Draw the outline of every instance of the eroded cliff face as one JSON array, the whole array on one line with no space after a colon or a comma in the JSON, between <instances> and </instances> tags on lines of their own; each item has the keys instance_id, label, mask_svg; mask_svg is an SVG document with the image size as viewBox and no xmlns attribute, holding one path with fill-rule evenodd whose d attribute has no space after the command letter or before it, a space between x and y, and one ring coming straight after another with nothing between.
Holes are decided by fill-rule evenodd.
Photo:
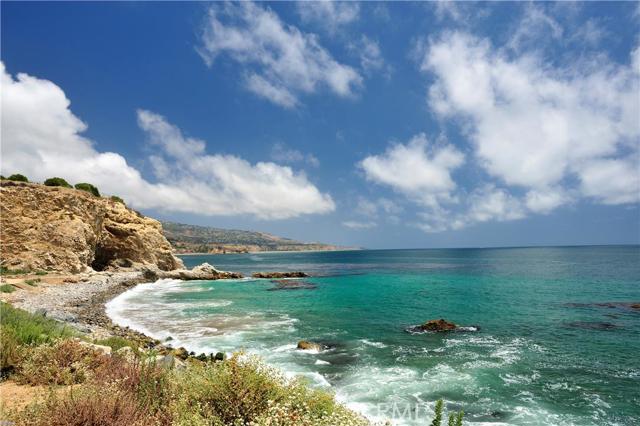
<instances>
[{"instance_id":1,"label":"eroded cliff face","mask_svg":"<svg viewBox=\"0 0 640 426\"><path fill-rule=\"evenodd\" d=\"M44 185L2 181L0 185L0 261L3 266L12 269L43 270L77 273L91 269L100 270L115 267L125 267L141 265L154 265L165 271L183 267L182 261L175 257L171 245L163 235L161 223L127 208L124 204L105 198L96 197L84 191L59 187L48 187Z\"/></svg>"}]
</instances>

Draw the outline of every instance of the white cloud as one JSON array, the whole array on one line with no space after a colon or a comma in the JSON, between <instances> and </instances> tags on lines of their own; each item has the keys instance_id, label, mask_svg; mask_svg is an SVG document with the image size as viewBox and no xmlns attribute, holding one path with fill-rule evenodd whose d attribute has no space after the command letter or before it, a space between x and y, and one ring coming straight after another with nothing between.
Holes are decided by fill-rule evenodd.
<instances>
[{"instance_id":1,"label":"white cloud","mask_svg":"<svg viewBox=\"0 0 640 426\"><path fill-rule=\"evenodd\" d=\"M318 159L312 154L305 154L298 150L292 149L286 146L284 143L279 142L272 145L271 157L274 161L287 164L300 163L306 163L313 167L319 167L320 164Z\"/></svg>"},{"instance_id":2,"label":"white cloud","mask_svg":"<svg viewBox=\"0 0 640 426\"><path fill-rule=\"evenodd\" d=\"M360 230L365 229L369 229L377 227L377 223L370 221L366 222L352 221L344 221L346 222L342 222L342 225L348 228L353 229Z\"/></svg>"},{"instance_id":3,"label":"white cloud","mask_svg":"<svg viewBox=\"0 0 640 426\"><path fill-rule=\"evenodd\" d=\"M207 64L211 67L218 56L225 54L248 69L244 77L246 87L255 94L286 108L292 108L299 104L300 94L314 94L324 87L340 97L351 97L362 83L362 78L352 67L338 63L319 43L316 35L301 32L298 28L285 23L271 10L250 2L239 2L211 6L201 36L201 45L198 50Z\"/></svg>"},{"instance_id":4,"label":"white cloud","mask_svg":"<svg viewBox=\"0 0 640 426\"><path fill-rule=\"evenodd\" d=\"M528 202L533 210L546 211L553 206L561 205L559 198L543 200L534 195L551 187L565 192L581 191L582 195L601 202L612 203L638 202L640 174L632 164L637 152L640 133L640 85L639 70L629 66L603 63L601 56L594 61L581 63L572 68L554 69L535 57L524 55L511 60L501 51L493 50L489 42L455 31L430 44L422 64L422 71L433 73L436 79L429 92L429 103L436 113L443 118L458 117L464 130L473 143L479 164L491 175L509 185L537 191L530 196ZM571 181L581 182L578 188L571 187ZM607 179L617 183L605 185ZM606 178L601 170L606 167Z\"/></svg>"},{"instance_id":5,"label":"white cloud","mask_svg":"<svg viewBox=\"0 0 640 426\"><path fill-rule=\"evenodd\" d=\"M545 13L543 6L539 6L532 3L528 3L523 10L523 17L514 24L514 31L508 43L509 47L514 50L518 50L525 46L529 46L533 44L539 45L541 41L540 34L545 34L545 40L552 39L560 39L563 35L564 29L560 23L550 15Z\"/></svg>"},{"instance_id":6,"label":"white cloud","mask_svg":"<svg viewBox=\"0 0 640 426\"><path fill-rule=\"evenodd\" d=\"M379 184L386 185L416 201L426 206L433 207L437 206L442 202L453 202L452 192L456 189L456 185L451 176L451 172L463 164L464 160L464 155L451 145L436 146L428 142L424 134L419 134L411 139L407 144L393 144L384 154L368 156L358 164L365 173L366 179Z\"/></svg>"},{"instance_id":7,"label":"white cloud","mask_svg":"<svg viewBox=\"0 0 640 426\"><path fill-rule=\"evenodd\" d=\"M478 223L493 221L510 221L525 218L526 210L521 200L515 197L505 190L490 184L486 184L474 190L469 196L464 198L464 209L460 212L456 213L444 208L436 208L419 214L422 221L415 225L426 233L435 233L450 230L459 230Z\"/></svg>"},{"instance_id":8,"label":"white cloud","mask_svg":"<svg viewBox=\"0 0 640 426\"><path fill-rule=\"evenodd\" d=\"M532 212L545 214L550 212L558 207L571 201L572 198L561 188L546 188L544 189L537 189L528 191L525 197L525 202L528 209Z\"/></svg>"},{"instance_id":9,"label":"white cloud","mask_svg":"<svg viewBox=\"0 0 640 426\"><path fill-rule=\"evenodd\" d=\"M402 212L403 208L393 201L387 198L381 197L375 200L370 200L363 197L358 197L357 204L354 212L359 215L371 218L376 218L383 214L387 217L391 215L396 215Z\"/></svg>"},{"instance_id":10,"label":"white cloud","mask_svg":"<svg viewBox=\"0 0 640 426\"><path fill-rule=\"evenodd\" d=\"M362 35L359 40L356 41L349 44L349 50L358 55L360 61L360 65L363 71L367 74L371 74L376 71L383 71L387 77L390 73L390 67L385 63L378 41L371 39L365 35Z\"/></svg>"},{"instance_id":11,"label":"white cloud","mask_svg":"<svg viewBox=\"0 0 640 426\"><path fill-rule=\"evenodd\" d=\"M32 179L41 181L52 176L60 176L71 182L87 181L96 184L103 193L121 195L133 208L154 208L163 210L208 215L250 214L262 219L281 219L307 214L332 212L335 207L330 195L322 193L300 172L268 162L251 163L232 155L206 155L204 142L194 138L185 137L179 129L157 114L142 110L138 112L138 125L148 133L150 143L156 148L149 160L153 167L157 181L151 182L142 177L139 171L127 163L126 159L117 153L97 151L90 140L81 135L88 127L70 111L70 102L61 89L52 82L20 73L15 80L6 72L2 63L2 169L4 173L24 173Z\"/></svg>"},{"instance_id":12,"label":"white cloud","mask_svg":"<svg viewBox=\"0 0 640 426\"><path fill-rule=\"evenodd\" d=\"M336 33L340 28L353 22L359 18L360 10L359 4L355 2L340 2L334 1L322 0L320 1L304 1L296 3L297 9L300 16L304 22L315 24L332 34Z\"/></svg>"}]
</instances>

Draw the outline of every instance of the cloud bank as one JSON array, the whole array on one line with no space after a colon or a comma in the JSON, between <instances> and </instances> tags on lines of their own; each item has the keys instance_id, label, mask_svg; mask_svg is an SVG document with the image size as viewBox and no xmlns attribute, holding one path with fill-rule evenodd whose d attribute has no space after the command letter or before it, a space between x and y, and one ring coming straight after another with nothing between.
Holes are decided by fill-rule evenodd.
<instances>
[{"instance_id":1,"label":"cloud bank","mask_svg":"<svg viewBox=\"0 0 640 426\"><path fill-rule=\"evenodd\" d=\"M212 155L205 153L205 141L188 137L163 117L150 111L142 110L137 111L138 124L147 136L148 143L154 147L154 155L148 158L154 172L155 181L149 181L121 155L111 152L99 152L91 141L82 135L88 126L72 113L69 100L61 88L51 82L21 73L15 79L5 71L4 64L0 63L2 84L2 170L3 174L24 173L32 179L41 181L52 176L60 176L71 182L87 181L96 184L103 193L120 195L134 208L150 208L175 212L185 212L206 215L250 215L263 219L284 219L308 214L332 212L336 207L330 195L320 192L307 178L304 173L270 162L251 163L233 155Z\"/></svg>"}]
</instances>

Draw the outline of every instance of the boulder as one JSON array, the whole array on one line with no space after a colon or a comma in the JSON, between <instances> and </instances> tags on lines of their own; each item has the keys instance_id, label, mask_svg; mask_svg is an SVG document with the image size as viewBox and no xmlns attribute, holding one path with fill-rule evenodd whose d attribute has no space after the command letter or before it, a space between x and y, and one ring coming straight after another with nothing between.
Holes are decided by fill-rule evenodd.
<instances>
[{"instance_id":1,"label":"boulder","mask_svg":"<svg viewBox=\"0 0 640 426\"><path fill-rule=\"evenodd\" d=\"M302 350L310 350L321 351L323 348L323 346L317 343L304 340L300 340L297 345L297 349Z\"/></svg>"},{"instance_id":2,"label":"boulder","mask_svg":"<svg viewBox=\"0 0 640 426\"><path fill-rule=\"evenodd\" d=\"M456 324L449 322L444 319L433 319L435 320L430 320L426 322L419 326L423 331L431 331L438 332L451 331L457 328Z\"/></svg>"},{"instance_id":3,"label":"boulder","mask_svg":"<svg viewBox=\"0 0 640 426\"><path fill-rule=\"evenodd\" d=\"M256 272L252 274L252 278L271 278L275 279L290 278L304 278L310 276L304 272L298 271L286 271L284 272Z\"/></svg>"},{"instance_id":4,"label":"boulder","mask_svg":"<svg viewBox=\"0 0 640 426\"><path fill-rule=\"evenodd\" d=\"M225 358L225 354L222 352L217 352L214 357L214 360L217 361L223 361Z\"/></svg>"},{"instance_id":5,"label":"boulder","mask_svg":"<svg viewBox=\"0 0 640 426\"><path fill-rule=\"evenodd\" d=\"M207 263L204 263L189 270L185 269L179 269L171 271L158 271L157 278L167 278L185 280L207 280L230 279L235 279L244 277L241 273L222 271L218 270L213 266Z\"/></svg>"},{"instance_id":6,"label":"boulder","mask_svg":"<svg viewBox=\"0 0 640 426\"><path fill-rule=\"evenodd\" d=\"M189 356L189 352L183 347L179 347L173 351L173 355L178 358L184 360L188 358Z\"/></svg>"}]
</instances>

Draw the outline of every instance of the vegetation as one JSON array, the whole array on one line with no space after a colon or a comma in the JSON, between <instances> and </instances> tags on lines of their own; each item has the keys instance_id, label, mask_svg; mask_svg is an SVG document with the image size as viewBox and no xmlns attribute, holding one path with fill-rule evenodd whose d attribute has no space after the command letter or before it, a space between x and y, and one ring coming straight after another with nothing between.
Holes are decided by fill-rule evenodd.
<instances>
[{"instance_id":1,"label":"vegetation","mask_svg":"<svg viewBox=\"0 0 640 426\"><path fill-rule=\"evenodd\" d=\"M117 336L113 336L105 339L96 340L95 339L93 343L100 345L107 346L111 347L114 352L124 347L129 347L137 349L138 345L136 342Z\"/></svg>"},{"instance_id":2,"label":"vegetation","mask_svg":"<svg viewBox=\"0 0 640 426\"><path fill-rule=\"evenodd\" d=\"M37 283L41 282L41 279L37 278L39 279L29 279L24 281L25 284L32 286L37 286Z\"/></svg>"},{"instance_id":3,"label":"vegetation","mask_svg":"<svg viewBox=\"0 0 640 426\"><path fill-rule=\"evenodd\" d=\"M65 179L58 177L54 177L47 179L44 181L44 185L49 186L57 186L61 187L72 188L72 187Z\"/></svg>"},{"instance_id":4,"label":"vegetation","mask_svg":"<svg viewBox=\"0 0 640 426\"><path fill-rule=\"evenodd\" d=\"M118 202L124 204L125 204L124 200L118 196L114 195L113 195L109 198L113 201Z\"/></svg>"},{"instance_id":5,"label":"vegetation","mask_svg":"<svg viewBox=\"0 0 640 426\"><path fill-rule=\"evenodd\" d=\"M5 293L11 293L15 291L16 290L15 287L9 284L2 284L4 285L0 285L0 292Z\"/></svg>"},{"instance_id":6,"label":"vegetation","mask_svg":"<svg viewBox=\"0 0 640 426\"><path fill-rule=\"evenodd\" d=\"M58 339L70 337L75 334L70 328L52 319L48 318L40 314L32 314L23 310L17 309L6 303L0 301L0 328L4 331L9 329L15 338L18 345L38 345L52 342Z\"/></svg>"},{"instance_id":7,"label":"vegetation","mask_svg":"<svg viewBox=\"0 0 640 426\"><path fill-rule=\"evenodd\" d=\"M78 183L75 185L75 189L82 190L90 193L100 198L100 194L98 188L93 185L89 183Z\"/></svg>"},{"instance_id":8,"label":"vegetation","mask_svg":"<svg viewBox=\"0 0 640 426\"><path fill-rule=\"evenodd\" d=\"M70 390L51 392L46 399L33 401L25 409L5 412L6 419L22 425L33 426L137 425L180 426L230 425L265 426L370 426L368 420L337 403L333 395L323 390L312 389L303 380L287 378L277 370L266 365L258 358L238 352L225 361L200 361L193 358L187 359L188 367L183 369L171 369L160 366L153 351L137 352L136 358L130 359L115 353L109 357L77 339L71 339L63 326L42 316L27 313L2 303L0 335L3 349L0 355L3 367L12 366L11 376L20 383L51 386L74 385ZM133 343L121 338L110 338L97 342L117 349ZM440 400L436 406L436 418L432 425L441 426L443 404ZM462 426L462 413L449 416L449 426Z\"/></svg>"},{"instance_id":9,"label":"vegetation","mask_svg":"<svg viewBox=\"0 0 640 426\"><path fill-rule=\"evenodd\" d=\"M11 181L29 182L28 178L25 176L21 174L11 174L7 179Z\"/></svg>"},{"instance_id":10,"label":"vegetation","mask_svg":"<svg viewBox=\"0 0 640 426\"><path fill-rule=\"evenodd\" d=\"M35 275L41 276L46 275L49 273L46 271L39 270L41 271L37 271L36 270Z\"/></svg>"},{"instance_id":11,"label":"vegetation","mask_svg":"<svg viewBox=\"0 0 640 426\"><path fill-rule=\"evenodd\" d=\"M0 266L0 275L23 275L28 273L29 271L21 269L15 269L11 270L6 267L2 266Z\"/></svg>"}]
</instances>

